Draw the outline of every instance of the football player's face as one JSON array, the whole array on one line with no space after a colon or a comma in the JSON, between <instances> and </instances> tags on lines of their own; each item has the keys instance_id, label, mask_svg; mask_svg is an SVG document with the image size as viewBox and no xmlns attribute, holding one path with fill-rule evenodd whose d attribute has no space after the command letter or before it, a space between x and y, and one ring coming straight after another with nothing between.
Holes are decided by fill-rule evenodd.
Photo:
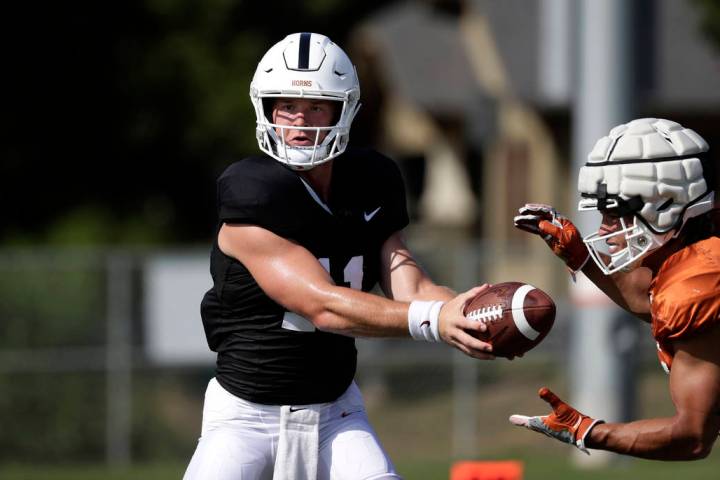
<instances>
[{"instance_id":1,"label":"football player's face","mask_svg":"<svg viewBox=\"0 0 720 480\"><path fill-rule=\"evenodd\" d=\"M335 102L324 100L289 98L280 98L274 103L272 114L273 123L285 126L312 127L324 127L331 126L335 111ZM278 135L283 135L286 143L290 146L313 146L316 142L316 130L276 129ZM329 131L321 130L317 139L318 144L323 141Z\"/></svg>"},{"instance_id":2,"label":"football player's face","mask_svg":"<svg viewBox=\"0 0 720 480\"><path fill-rule=\"evenodd\" d=\"M622 217L609 210L602 212L602 221L598 233L599 235L604 236L623 229L624 228L621 220L624 221L624 226L633 225L634 219L632 215ZM607 238L606 242L609 247L609 253L615 253L618 251L627 247L627 241L624 234L618 234L618 235Z\"/></svg>"}]
</instances>

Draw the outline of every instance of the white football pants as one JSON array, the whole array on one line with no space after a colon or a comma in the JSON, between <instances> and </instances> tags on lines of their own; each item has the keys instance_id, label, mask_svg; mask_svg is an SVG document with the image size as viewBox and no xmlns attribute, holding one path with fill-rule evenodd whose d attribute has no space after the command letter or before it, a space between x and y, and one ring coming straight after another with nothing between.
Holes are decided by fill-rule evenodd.
<instances>
[{"instance_id":1,"label":"white football pants","mask_svg":"<svg viewBox=\"0 0 720 480\"><path fill-rule=\"evenodd\" d=\"M281 407L248 402L229 393L213 378L209 383L205 396L201 435L198 445L185 474L184 480L272 480L280 431ZM360 391L354 381L344 394L333 402L314 405L319 411L319 430L317 464L317 480L396 480L400 478L369 423Z\"/></svg>"}]
</instances>

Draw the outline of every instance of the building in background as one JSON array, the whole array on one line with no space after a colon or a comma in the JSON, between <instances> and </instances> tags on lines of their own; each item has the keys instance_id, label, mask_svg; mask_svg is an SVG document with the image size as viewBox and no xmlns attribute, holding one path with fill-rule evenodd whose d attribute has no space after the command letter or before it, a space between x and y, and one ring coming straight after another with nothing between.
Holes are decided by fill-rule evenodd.
<instances>
[{"instance_id":1,"label":"building in background","mask_svg":"<svg viewBox=\"0 0 720 480\"><path fill-rule=\"evenodd\" d=\"M364 114L365 137L396 158L404 169L424 236L435 237L440 229L447 240L480 234L499 260L487 279L524 278L563 292L565 283L555 270L527 271L527 258L541 253L544 246L514 231L510 221L518 207L528 201L548 202L573 217L576 209L571 203L574 180L571 176L572 114L576 91L580 1L567 0L503 0L431 0L396 2L379 11L354 30L349 46L358 68L363 88ZM669 117L702 133L711 145L720 143L720 55L701 34L699 10L692 1L640 0L633 2L630 48L635 59L633 78L637 116Z\"/></svg>"}]
</instances>

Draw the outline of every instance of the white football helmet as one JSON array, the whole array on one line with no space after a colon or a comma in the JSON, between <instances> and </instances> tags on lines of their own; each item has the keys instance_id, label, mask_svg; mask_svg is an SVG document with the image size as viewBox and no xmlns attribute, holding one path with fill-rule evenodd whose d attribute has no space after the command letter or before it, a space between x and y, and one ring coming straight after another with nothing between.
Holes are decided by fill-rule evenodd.
<instances>
[{"instance_id":1,"label":"white football helmet","mask_svg":"<svg viewBox=\"0 0 720 480\"><path fill-rule=\"evenodd\" d=\"M595 210L611 212L621 217L621 229L606 235L592 234L584 238L591 256L601 270L608 275L620 270L629 271L639 265L638 261L679 234L688 219L713 209L714 197L710 164L705 154L709 145L695 132L669 120L644 117L616 127L598 141L588 156L588 161L579 171L578 188L582 198L579 203L579 211ZM620 250L616 244L612 250L606 241L619 235L624 235L626 246ZM632 215L632 223L624 220Z\"/></svg>"},{"instance_id":2,"label":"white football helmet","mask_svg":"<svg viewBox=\"0 0 720 480\"><path fill-rule=\"evenodd\" d=\"M348 143L351 124L359 108L360 88L355 67L344 51L324 35L313 33L293 33L269 49L259 63L250 87L250 97L256 113L256 137L261 150L272 157L296 170L306 170L330 160L343 153ZM274 98L295 98L329 100L336 101L342 105L336 124L328 127L306 126L283 126L273 123L271 117ZM310 130L315 136L314 145L305 147L286 145L284 130ZM328 132L320 143L321 132Z\"/></svg>"}]
</instances>

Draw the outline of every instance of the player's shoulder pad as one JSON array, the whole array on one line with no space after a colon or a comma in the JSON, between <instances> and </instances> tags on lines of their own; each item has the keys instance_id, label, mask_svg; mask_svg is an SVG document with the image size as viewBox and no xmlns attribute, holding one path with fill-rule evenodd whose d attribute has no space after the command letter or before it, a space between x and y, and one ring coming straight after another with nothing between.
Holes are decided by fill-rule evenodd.
<instances>
[{"instance_id":1,"label":"player's shoulder pad","mask_svg":"<svg viewBox=\"0 0 720 480\"><path fill-rule=\"evenodd\" d=\"M217 183L218 218L223 222L251 223L261 225L279 233L280 226L291 228L297 216L293 208L299 203L295 200L304 190L296 174L279 162L267 156L251 156L231 164L219 177Z\"/></svg>"},{"instance_id":2,"label":"player's shoulder pad","mask_svg":"<svg viewBox=\"0 0 720 480\"><path fill-rule=\"evenodd\" d=\"M374 149L367 147L348 147L346 151L342 154L341 158L348 162L365 164L367 166L381 167L394 165L395 163L392 159Z\"/></svg>"},{"instance_id":3,"label":"player's shoulder pad","mask_svg":"<svg viewBox=\"0 0 720 480\"><path fill-rule=\"evenodd\" d=\"M709 326L720 323L720 281L720 237L712 237L692 244L669 257L662 265L654 282L652 302L651 306L653 318L653 332L657 338L677 339L690 334L696 333Z\"/></svg>"},{"instance_id":4,"label":"player's shoulder pad","mask_svg":"<svg viewBox=\"0 0 720 480\"><path fill-rule=\"evenodd\" d=\"M402 179L399 167L394 160L371 148L365 148L353 147L346 150L341 157L336 160L337 164L342 162L344 168L353 173L353 177L359 179L369 178L375 186L379 182L385 182L392 183Z\"/></svg>"},{"instance_id":5,"label":"player's shoulder pad","mask_svg":"<svg viewBox=\"0 0 720 480\"><path fill-rule=\"evenodd\" d=\"M235 162L226 168L218 179L218 188L242 190L244 196L268 195L268 192L274 191L276 187L280 188L295 184L297 180L295 174L285 166L268 156L251 156Z\"/></svg>"}]
</instances>

